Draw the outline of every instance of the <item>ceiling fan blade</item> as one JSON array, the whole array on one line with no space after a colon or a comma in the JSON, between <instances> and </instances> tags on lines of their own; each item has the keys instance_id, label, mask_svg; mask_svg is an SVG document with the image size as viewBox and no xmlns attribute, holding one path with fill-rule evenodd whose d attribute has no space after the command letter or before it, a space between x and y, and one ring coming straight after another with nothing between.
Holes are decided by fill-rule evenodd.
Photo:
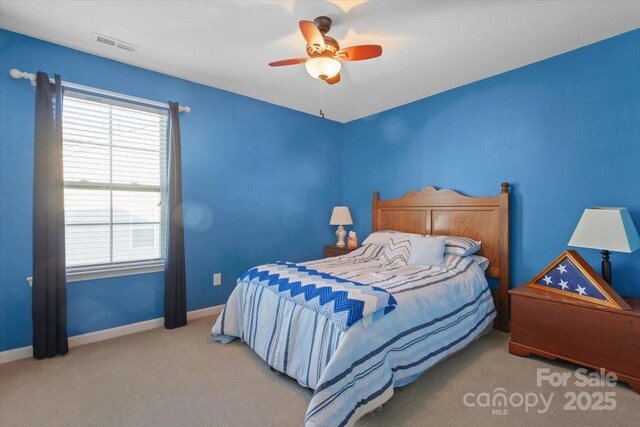
<instances>
[{"instance_id":1,"label":"ceiling fan blade","mask_svg":"<svg viewBox=\"0 0 640 427\"><path fill-rule=\"evenodd\" d=\"M293 59L290 59L273 62L268 64L273 67L280 66L284 66L301 64L305 63L308 59L309 58L297 58Z\"/></svg>"},{"instance_id":2,"label":"ceiling fan blade","mask_svg":"<svg viewBox=\"0 0 640 427\"><path fill-rule=\"evenodd\" d=\"M323 52L325 49L325 44L323 35L313 22L303 20L299 22L299 26L303 36L307 43L313 50L314 52L319 53Z\"/></svg>"},{"instance_id":3,"label":"ceiling fan blade","mask_svg":"<svg viewBox=\"0 0 640 427\"><path fill-rule=\"evenodd\" d=\"M360 45L344 48L337 51L334 56L338 59L345 61L353 61L364 60L373 58L381 56L382 52L382 47L379 45Z\"/></svg>"},{"instance_id":4,"label":"ceiling fan blade","mask_svg":"<svg viewBox=\"0 0 640 427\"><path fill-rule=\"evenodd\" d=\"M340 82L340 73L339 73L334 76L334 77L326 79L325 80L328 84L332 85L337 83Z\"/></svg>"}]
</instances>

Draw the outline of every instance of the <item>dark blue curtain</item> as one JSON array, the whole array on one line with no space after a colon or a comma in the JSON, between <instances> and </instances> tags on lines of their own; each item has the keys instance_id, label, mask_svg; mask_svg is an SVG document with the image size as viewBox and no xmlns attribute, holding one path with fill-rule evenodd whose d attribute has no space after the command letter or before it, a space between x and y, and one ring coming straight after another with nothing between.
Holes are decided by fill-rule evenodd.
<instances>
[{"instance_id":1,"label":"dark blue curtain","mask_svg":"<svg viewBox=\"0 0 640 427\"><path fill-rule=\"evenodd\" d=\"M182 196L181 138L180 140L179 107L178 103L169 102L168 156L168 167L167 194L168 204L167 233L165 271L165 296L164 300L165 318L165 327L171 329L182 326L187 324L185 259L184 242Z\"/></svg>"},{"instance_id":2,"label":"dark blue curtain","mask_svg":"<svg viewBox=\"0 0 640 427\"><path fill-rule=\"evenodd\" d=\"M38 72L36 86L33 205L33 270L32 293L33 343L33 356L38 359L68 353L67 324L67 305L65 281L66 270L65 259L65 233L64 210L62 132L62 87L59 75L55 75L55 83L50 83L47 73Z\"/></svg>"}]
</instances>

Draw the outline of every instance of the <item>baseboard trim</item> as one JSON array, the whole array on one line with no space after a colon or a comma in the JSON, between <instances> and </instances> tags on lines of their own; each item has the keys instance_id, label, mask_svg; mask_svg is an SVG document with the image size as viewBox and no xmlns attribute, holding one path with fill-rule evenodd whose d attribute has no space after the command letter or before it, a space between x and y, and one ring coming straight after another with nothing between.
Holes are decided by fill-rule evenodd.
<instances>
[{"instance_id":1,"label":"baseboard trim","mask_svg":"<svg viewBox=\"0 0 640 427\"><path fill-rule=\"evenodd\" d=\"M69 338L69 347L71 348L87 344L127 335L152 329L164 326L164 318L158 318L149 320L84 334L75 336ZM2 364L21 359L32 357L32 345L19 348L13 349L0 352L0 364ZM187 313L187 319L192 320L203 317L219 314L225 305L218 305L191 311Z\"/></svg>"}]
</instances>

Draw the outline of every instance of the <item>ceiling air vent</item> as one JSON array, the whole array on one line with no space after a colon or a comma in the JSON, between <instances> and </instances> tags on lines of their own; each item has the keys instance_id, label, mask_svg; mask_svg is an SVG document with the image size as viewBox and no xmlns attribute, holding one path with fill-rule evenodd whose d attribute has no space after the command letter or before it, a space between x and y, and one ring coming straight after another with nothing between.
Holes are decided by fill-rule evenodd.
<instances>
[{"instance_id":1,"label":"ceiling air vent","mask_svg":"<svg viewBox=\"0 0 640 427\"><path fill-rule=\"evenodd\" d=\"M136 52L139 48L139 46L113 38L111 37L96 33L93 33L96 42L131 52Z\"/></svg>"}]
</instances>

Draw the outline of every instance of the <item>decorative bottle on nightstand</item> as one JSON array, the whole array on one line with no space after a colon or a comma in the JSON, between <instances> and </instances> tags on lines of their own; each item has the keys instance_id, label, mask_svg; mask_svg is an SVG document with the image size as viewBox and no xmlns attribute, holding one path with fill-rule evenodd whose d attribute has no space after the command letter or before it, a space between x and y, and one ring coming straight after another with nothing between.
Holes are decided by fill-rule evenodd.
<instances>
[{"instance_id":1,"label":"decorative bottle on nightstand","mask_svg":"<svg viewBox=\"0 0 640 427\"><path fill-rule=\"evenodd\" d=\"M354 231L350 231L348 234L348 241L347 245L349 249L353 249L357 248L358 244L356 232Z\"/></svg>"}]
</instances>

